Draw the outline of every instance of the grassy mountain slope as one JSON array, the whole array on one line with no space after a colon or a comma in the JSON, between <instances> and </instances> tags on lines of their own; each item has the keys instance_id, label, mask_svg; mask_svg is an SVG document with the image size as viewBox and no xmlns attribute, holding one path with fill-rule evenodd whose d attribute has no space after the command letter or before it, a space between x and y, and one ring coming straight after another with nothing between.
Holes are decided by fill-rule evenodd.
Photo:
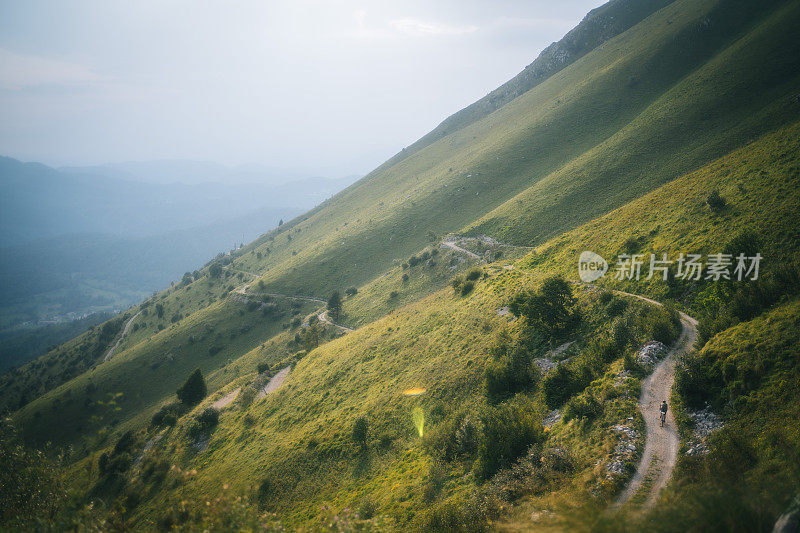
<instances>
[{"instance_id":1,"label":"grassy mountain slope","mask_svg":"<svg viewBox=\"0 0 800 533\"><path fill-rule=\"evenodd\" d=\"M449 117L434 129L393 157L383 167L394 164L443 137L472 124L531 89L593 50L596 47L642 21L646 17L668 4L671 0L642 1L638 0L616 0L595 9L588 13L579 25L566 34L561 40L548 46L540 55L519 74L484 97Z\"/></svg>"},{"instance_id":2,"label":"grassy mountain slope","mask_svg":"<svg viewBox=\"0 0 800 533\"><path fill-rule=\"evenodd\" d=\"M517 219L476 225L474 229L521 243L567 230L621 204L686 171L798 116L800 105L791 98L797 90L796 39L775 37L792 33L786 29L796 20L796 5L757 11L769 20L747 16L755 8L692 2L674 3L485 118L434 143L397 164L373 173L275 238L263 278L268 286L290 291L323 291L331 286L359 285L390 266L392 260L420 249L429 231L438 235L470 226L481 215L545 178L549 192L564 191L559 195L538 193L542 208L513 200L514 213L525 212L527 218L514 225L517 234L501 231ZM766 56L780 65L768 75L748 74L749 81L764 88L736 96L710 90L725 82L728 69L744 60L763 62ZM703 30L704 19L733 7L736 23L724 18L717 29ZM702 78L689 85L703 88L705 101L686 93L681 81L694 73ZM722 52L746 35L749 46ZM643 168L634 173L634 156L643 158ZM604 149L604 142L622 147L621 153ZM698 126L698 135L685 135L687 125ZM671 168L657 170L666 159L677 161ZM555 171L570 177L567 182L551 177ZM667 142L679 132L683 142ZM674 111L670 120L663 119L666 110ZM781 32L775 31L776 20L782 21ZM654 147L654 157L644 153Z\"/></svg>"},{"instance_id":3,"label":"grassy mountain slope","mask_svg":"<svg viewBox=\"0 0 800 533\"><path fill-rule=\"evenodd\" d=\"M256 498L262 485L263 509L279 513L285 525L311 525L326 517L320 506L330 504L335 511L367 505L396 527L426 527L454 507L464 514L477 500L476 491L495 498L496 480L482 488L474 485L470 461L454 460L442 462L414 431L411 414L415 406L424 409L427 432L440 435L462 413L478 413L486 409L482 381L498 332L509 326L495 310L507 303L510 296L555 272L574 277L577 254L587 248L611 255L630 240L646 234L653 240L643 243L645 249L670 250L676 245L694 251L715 251L744 229L759 231L767 249L794 258L800 253L793 222L800 211L797 183L800 123L796 123L664 186L627 205L538 248L510 270L492 264L472 295L460 298L449 288L405 307L354 332L317 348L301 359L283 387L264 401L225 412L205 451L196 453L186 432L192 415L167 434L151 458L179 465L183 474L170 474L175 490L163 491L146 481L139 489L148 501L130 516L137 523L156 523L180 507L181 500L243 494ZM556 423L547 444L569 450L574 469L560 489L549 485L548 506L583 506L599 496L602 502L624 478L608 478L596 461L606 461L617 440L611 427L635 415L636 382L618 388L623 362L620 353L580 397L598 397L604 404L600 418ZM351 427L360 416L369 419L370 436L365 449L351 442ZM720 190L730 206L723 214L712 213L703 202L713 188ZM580 300L587 316L604 313L594 291L581 291ZM643 282L627 289L664 296L665 282ZM429 390L423 397L403 397L402 390L419 386ZM539 417L546 410L540 390L531 397ZM544 503L536 497L515 504L531 511ZM690 289L681 295L690 308L699 292ZM781 345L796 343L796 332L788 328L786 341L776 341ZM584 341L577 353L589 353L589 344ZM439 487L427 497L430 483ZM462 513L459 520L472 519Z\"/></svg>"},{"instance_id":4,"label":"grassy mountain slope","mask_svg":"<svg viewBox=\"0 0 800 533\"><path fill-rule=\"evenodd\" d=\"M512 242L535 242L558 233L585 219L605 212L623 200L628 200L715 157L780 124L797 118L800 107L797 97L800 45L790 29L800 21L800 6L791 2L769 12L750 2L723 2L693 14L677 2L659 13L674 22L667 26L655 16L638 26L651 37L663 31L682 45L641 54L641 42L631 31L603 47L613 48L620 58L614 66L613 76L599 76L592 84L609 83L609 91L619 92L610 102L619 104L643 93L653 98L641 112L611 136L485 216L469 228L475 233L487 233ZM648 87L644 73L651 69L675 82L664 91L664 86ZM742 34L734 36L728 30L745 21L754 25L742 28ZM697 59L697 69L687 70L684 55ZM674 26L685 16L690 20L680 32ZM592 72L607 74L597 64ZM699 11L702 4L696 3L694 8ZM587 99L586 108L593 106Z\"/></svg>"},{"instance_id":5,"label":"grassy mountain slope","mask_svg":"<svg viewBox=\"0 0 800 533\"><path fill-rule=\"evenodd\" d=\"M25 387L4 381L0 406L26 405L14 415L29 442L86 443L73 470L80 483L127 509L112 511L121 520L152 527L184 523L223 528L276 511L287 526L324 526L335 512L349 508L399 528L442 529L455 522L482 527L513 505L509 527L527 527L532 511L557 504L568 510L607 502L636 458L627 456L622 474L607 475L618 440L613 425L642 426L634 407L643 370L629 361L632 352L659 330L675 333L669 313L611 297L592 288L575 288L582 315L580 326L558 342L572 339L563 396L553 401L553 379L534 373L506 399L490 399L487 384L505 372L521 346L526 369L555 342L500 311L519 290L536 288L552 273L575 279L578 253L588 248L610 259L620 252L716 253L748 230L761 248L771 277L798 256L800 117L797 42L788 36L800 13L798 2L766 4L677 0L493 112L378 170L312 211L272 231L229 256L218 257L200 271L127 313L142 311L112 359L102 363L97 331L79 338L21 369ZM597 284L668 299L702 317L707 337L756 317L779 299L752 304L768 291L746 293L715 283L616 282L608 277ZM511 266L501 260L482 267L471 290L440 289L448 278L471 265L457 260L457 252L432 247L445 233L466 230L539 246ZM343 322L360 328L341 337L330 328L318 349L303 350L301 320L321 306L264 293L321 297L353 285L359 292L345 300ZM283 387L263 400L236 403L202 439L196 433L198 417L217 395L240 386L253 392L267 375L258 376L258 364L269 364L268 375L288 364L295 366ZM151 416L196 366L208 377L212 396L168 429L147 428ZM520 432L531 457L490 448ZM131 452L117 453L113 441L128 428L136 432ZM96 472L101 451L115 456L117 471ZM554 407L564 407L565 418L543 430L542 420ZM719 189L727 208L711 211L705 199ZM747 317L727 305L734 295L750 305ZM495 456L505 461L498 477L485 463ZM369 426L364 439L353 428L361 417ZM421 397L401 394L413 386L428 389ZM409 258L429 254L413 267ZM260 303L277 305L265 315ZM117 332L124 315L111 321Z\"/></svg>"},{"instance_id":6,"label":"grassy mountain slope","mask_svg":"<svg viewBox=\"0 0 800 533\"><path fill-rule=\"evenodd\" d=\"M198 367L207 373L222 366L231 359L249 351L281 331L283 322L288 321L291 307L284 302L273 312L266 316L258 308L252 309L230 297L215 303L149 338L115 354L111 359L59 387L49 391L32 403L20 410L18 415L25 428L26 438L38 442L73 442L81 436L93 433L110 423L112 427L131 415L153 406L153 400L170 396L194 368ZM101 403L114 396L114 407L108 412ZM307 312L310 308L308 303L299 309Z\"/></svg>"},{"instance_id":7,"label":"grassy mountain slope","mask_svg":"<svg viewBox=\"0 0 800 533\"><path fill-rule=\"evenodd\" d=\"M717 137L700 136L696 145L662 143L656 162L668 157L683 161L684 153L695 154L676 167L676 171L792 118L798 111L798 103L780 99L798 89L795 72L784 68L795 57L791 43L778 50L775 23L790 24L797 16L795 3L759 7L760 17L745 17L753 7L745 3L675 2L590 53L531 90L486 117L434 143L396 164L376 171L306 215L280 227L234 254L231 268L260 274L267 292L325 297L334 290L366 284L422 248L431 235L461 229L542 179L553 186L546 210L524 209L527 219L519 222L514 231L540 233L545 229L535 223L536 213L550 213L552 222L544 234L566 230L622 203L669 178L669 173L622 182L612 180L600 197L595 170L612 176L631 166L631 159L595 148L613 137L626 138L629 124L636 123L638 140L676 129L651 110L674 109L674 125L686 111L688 120L696 119L696 109L707 110L716 105L730 112L713 120ZM724 70L734 61L753 61L770 52L780 67L765 69L757 98L729 99L730 95L713 90L725 79ZM164 302L167 318L176 313L186 316L208 307L211 300L193 297L188 286L170 289ZM703 72L704 98L697 109L687 104L680 80L693 79L692 87L702 87L693 77ZM546 176L573 165L584 165L584 172L576 172L568 186ZM226 321L227 307L217 307L204 311L207 322ZM219 279L215 287L216 298L242 281ZM162 325L148 320L138 338L155 335ZM152 360L159 356L157 345L144 343L138 350ZM746 129L737 121L745 113L760 120L755 128ZM580 205L597 204L585 209L572 208L576 195L582 195ZM603 156L593 159L585 154L594 151ZM743 53L739 59L731 57L733 50Z\"/></svg>"}]
</instances>

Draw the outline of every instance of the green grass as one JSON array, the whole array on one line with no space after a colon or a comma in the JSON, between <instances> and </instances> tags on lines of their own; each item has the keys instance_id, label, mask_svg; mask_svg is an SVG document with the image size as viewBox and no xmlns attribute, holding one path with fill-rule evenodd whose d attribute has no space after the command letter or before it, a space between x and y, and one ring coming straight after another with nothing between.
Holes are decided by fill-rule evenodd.
<instances>
[{"instance_id":1,"label":"green grass","mask_svg":"<svg viewBox=\"0 0 800 533\"><path fill-rule=\"evenodd\" d=\"M693 172L599 219L543 245L508 271L500 264L486 266L491 277L479 282L476 294L459 298L448 288L402 308L312 352L300 362L282 390L251 409L257 424L246 428L243 412L225 414L205 456L189 459L182 467L199 471L175 494L159 493L136 520L156 520L157 509L169 508L181 499L210 493L227 482L240 493L251 494L253 483L247 472L257 471L259 478L284 480L270 507L289 525L314 523L324 502L338 509L356 506L362 499L373 499L380 513L400 524L413 522L418 511L429 509L420 492L431 459L417 451L409 412L414 405L425 406L431 429L454 414L453 404L469 411L481 409L482 373L494 332L506 322L494 313L515 293L554 271L574 276L577 254L586 247L604 254L620 250L631 237L644 233L655 250L669 250L677 243L698 251L712 251L745 228L758 227L775 253L796 253L793 220L798 212L797 189L790 185L796 163L799 125L793 125ZM626 384L631 390L621 395L609 394L623 363L619 359L583 393L603 399L604 417L591 425L576 421L554 427L548 444L567 447L581 466L573 484L563 490L563 499L598 488L607 497L619 488L622 478L607 481L603 469L593 466L617 441L607 428L632 416L641 432L641 421L635 411L636 379ZM457 464L447 477L448 490L439 502L467 498L474 486L468 470ZM362 459L348 435L353 419L365 415L371 417L370 460ZM396 267L384 283L358 290L365 303L382 295L397 282L403 267ZM717 187L731 206L724 214L712 214L702 202ZM664 298L664 283L641 283L615 286ZM399 391L416 386L426 387L429 393L414 400L401 397ZM516 505L530 509L542 503L538 496ZM688 291L685 303L691 310L696 291ZM382 438L392 443L388 450L380 447ZM705 227L719 228L710 234Z\"/></svg>"},{"instance_id":2,"label":"green grass","mask_svg":"<svg viewBox=\"0 0 800 533\"><path fill-rule=\"evenodd\" d=\"M289 314L286 307L282 313L266 317L258 310L248 311L244 305L230 298L213 304L208 308L180 321L157 334L115 354L110 360L97 366L59 387L54 388L20 410L16 416L23 427L23 434L29 442L77 443L105 427L122 424L134 415L155 405L172 394L194 368L200 367L207 375L279 333ZM112 410L104 408L98 402L107 400L109 395L119 395ZM314 306L306 304L306 312Z\"/></svg>"},{"instance_id":3,"label":"green grass","mask_svg":"<svg viewBox=\"0 0 800 533\"><path fill-rule=\"evenodd\" d=\"M722 399L726 406L722 411L725 426L709 439L709 455L693 458L683 456L676 471L676 479L643 527L655 531L703 531L716 530L737 531L770 530L778 516L782 514L800 487L800 435L796 421L800 415L797 399L800 382L798 351L800 318L800 302L792 300L753 320L735 326L712 339L697 356L701 368L716 385L704 399L715 405Z\"/></svg>"},{"instance_id":4,"label":"green grass","mask_svg":"<svg viewBox=\"0 0 800 533\"><path fill-rule=\"evenodd\" d=\"M391 527L425 529L452 519L479 527L500 517L503 529L525 529L530 511L547 505L560 510L552 525L570 525L568 514L601 522L600 510L625 479L606 476L605 465L619 437L609 427L629 420L643 430L635 408L640 374L618 383L624 364L621 356L646 340L658 312L641 303L628 304L635 340L607 359L598 358L615 322L593 288L577 289L585 322L568 337L577 341L568 367L581 377L566 405L589 415L554 424L539 452L567 451L573 471L561 472L523 460L498 478L478 484L471 458L440 462L413 425L412 411L422 408L427 435L442 433L458 416L488 417L483 377L502 330L525 339L528 356L542 355L547 346L522 335L522 323L496 313L522 290L533 288L553 273L575 279L578 254L588 248L610 259L631 246L644 253L717 252L744 230L756 230L762 239L766 266L798 255L800 152L798 41L791 32L800 17L798 2L765 5L678 0L498 109L384 166L312 211L272 231L215 264L229 263L216 280L209 265L191 283L179 283L126 313L142 311L114 357L103 364L96 358L112 341L99 342L97 330L86 334L22 368L19 383L3 381L3 406L13 406L27 390L29 403L14 415L29 443L79 444L76 477L84 487L96 481L96 455L127 429L137 430L137 447L153 436L148 420L197 366L206 374L212 395L255 382L258 364L294 366L284 386L263 400L224 411L204 451L197 450L187 428L205 403L186 415L123 480L124 491L138 491L141 500L121 514L133 525L152 528L190 503L189 524L225 518L205 513L233 513L240 525L258 514L249 502L218 511L216 498L256 497L263 482L261 511L290 527L318 527L331 512L370 507ZM790 351L793 341L789 318L797 305L718 333L703 350L709 366L753 372L751 363L776 360L771 338ZM247 283L250 291L323 298L352 286L359 291L345 300L341 322L359 329L343 336L327 329L321 347L300 354L292 321L317 311L322 304L273 298L281 312L267 318L230 291ZM446 283L472 264L457 253L439 248L432 264L402 265L450 232L465 232L538 246L533 250L504 246L508 257L481 267L486 274L468 295L456 294ZM707 318L725 306L724 293L713 283L616 282L608 277L597 284L651 296ZM743 426L748 445L791 433L780 413L761 434L746 421L797 389L794 382L758 381L731 417ZM537 417L547 413L542 389L534 385L512 397ZM772 479L775 462L766 459L734 479ZM352 441L353 423L364 416L370 425L365 446ZM511 499L503 496L517 474L535 479ZM718 189L729 207L712 212L704 200ZM164 479L152 480L143 472L166 465ZM691 493L698 479L688 465L684 484ZM744 515L772 518L777 504ZM406 397L401 392L414 386L428 389L422 396ZM735 382L719 384L729 394L742 390ZM602 408L591 413L591 398ZM237 269L258 275L259 283Z\"/></svg>"},{"instance_id":5,"label":"green grass","mask_svg":"<svg viewBox=\"0 0 800 533\"><path fill-rule=\"evenodd\" d=\"M781 28L796 19L795 4L762 10L761 18L746 17L748 7L737 5L728 16L712 2L681 2L676 2L578 60L538 86L489 115L433 143L393 165L384 166L314 210L260 238L234 254L233 267L260 274L269 292L323 297L351 286L364 286L424 246L430 232L441 235L464 228L498 230L494 236L524 241L523 232L550 235L569 229L623 203L698 164L795 118L799 106L788 97L798 86L792 66L794 41L781 42ZM155 335L159 327L170 327L171 316L202 312L209 322L225 321L225 308L212 305L230 287L244 282L235 278L211 282L207 274L187 287L177 286L164 293L165 321L141 316L142 326L123 344L123 351ZM526 218L486 226L475 221L520 194L544 186L560 195L547 195L548 209L540 210L533 204L512 202L516 214L524 212ZM726 92L718 90L730 76L732 65L764 64L765 54L771 58L759 79L746 78ZM709 12L720 21L708 35L697 28ZM698 127L689 137L679 122L663 120L667 112ZM394 307L372 303L368 319ZM687 54L681 43L688 37L695 53ZM681 162L670 169L660 170L666 160ZM644 152L653 147L657 158L647 161ZM685 143L668 141L679 131ZM741 93L756 83L760 90ZM502 228L511 225L517 233L512 235ZM718 105L726 112L709 114ZM570 183L556 178L568 174ZM615 176L610 182L597 176ZM749 94L761 95L755 102Z\"/></svg>"}]
</instances>

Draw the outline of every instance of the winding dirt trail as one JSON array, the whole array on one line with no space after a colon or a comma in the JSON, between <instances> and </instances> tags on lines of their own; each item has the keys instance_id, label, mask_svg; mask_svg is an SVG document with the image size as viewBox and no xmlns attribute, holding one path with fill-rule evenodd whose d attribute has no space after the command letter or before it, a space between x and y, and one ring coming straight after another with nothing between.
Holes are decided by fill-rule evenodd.
<instances>
[{"instance_id":1,"label":"winding dirt trail","mask_svg":"<svg viewBox=\"0 0 800 533\"><path fill-rule=\"evenodd\" d=\"M282 369L272 377L269 381L259 392L257 396L258 399L264 398L268 394L278 389L283 383L288 376L291 370L291 366L287 366Z\"/></svg>"},{"instance_id":2,"label":"winding dirt trail","mask_svg":"<svg viewBox=\"0 0 800 533\"><path fill-rule=\"evenodd\" d=\"M327 316L328 311L325 310L320 313L317 316L320 322L333 326L342 330L346 332L350 332L354 331L354 329L334 323Z\"/></svg>"},{"instance_id":3,"label":"winding dirt trail","mask_svg":"<svg viewBox=\"0 0 800 533\"><path fill-rule=\"evenodd\" d=\"M669 400L674 380L675 365L679 356L691 350L697 338L697 320L680 312L682 327L681 335L675 345L649 376L643 381L639 407L646 424L645 445L642 457L635 473L624 490L613 503L612 509L617 509L629 501L641 490L647 491L643 499L642 507L646 509L652 507L657 500L660 492L669 482L677 460L679 445L679 439L675 422L671 408L668 412L665 425L661 428L659 412L661 400ZM658 306L663 304L645 297L620 291L613 292L636 298ZM646 480L648 485L643 486Z\"/></svg>"},{"instance_id":4,"label":"winding dirt trail","mask_svg":"<svg viewBox=\"0 0 800 533\"><path fill-rule=\"evenodd\" d=\"M140 315L141 311L139 311L126 322L122 332L119 338L116 342L108 351L105 355L103 361L108 361L112 356L114 352L128 333L131 327L134 320Z\"/></svg>"},{"instance_id":5,"label":"winding dirt trail","mask_svg":"<svg viewBox=\"0 0 800 533\"><path fill-rule=\"evenodd\" d=\"M241 391L241 386L228 394L217 400L211 404L211 407L219 411L223 410L231 404L238 396Z\"/></svg>"},{"instance_id":6,"label":"winding dirt trail","mask_svg":"<svg viewBox=\"0 0 800 533\"><path fill-rule=\"evenodd\" d=\"M455 241L449 241L445 240L440 244L443 246L464 254L471 258L475 259L485 264L485 261L482 257L475 253L465 249L457 245Z\"/></svg>"}]
</instances>

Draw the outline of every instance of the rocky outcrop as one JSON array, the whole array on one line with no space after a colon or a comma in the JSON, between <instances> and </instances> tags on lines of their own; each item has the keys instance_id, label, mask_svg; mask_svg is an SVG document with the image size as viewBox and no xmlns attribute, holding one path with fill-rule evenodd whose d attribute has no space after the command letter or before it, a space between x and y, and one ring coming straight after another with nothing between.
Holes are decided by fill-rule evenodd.
<instances>
[{"instance_id":1,"label":"rocky outcrop","mask_svg":"<svg viewBox=\"0 0 800 533\"><path fill-rule=\"evenodd\" d=\"M637 362L648 368L653 366L670 350L667 346L658 341L650 341L639 349L637 356Z\"/></svg>"},{"instance_id":2,"label":"rocky outcrop","mask_svg":"<svg viewBox=\"0 0 800 533\"><path fill-rule=\"evenodd\" d=\"M687 413L693 421L693 431L694 437L688 444L686 455L693 456L704 455L708 453L707 438L715 431L723 427L723 421L707 406L699 411Z\"/></svg>"}]
</instances>

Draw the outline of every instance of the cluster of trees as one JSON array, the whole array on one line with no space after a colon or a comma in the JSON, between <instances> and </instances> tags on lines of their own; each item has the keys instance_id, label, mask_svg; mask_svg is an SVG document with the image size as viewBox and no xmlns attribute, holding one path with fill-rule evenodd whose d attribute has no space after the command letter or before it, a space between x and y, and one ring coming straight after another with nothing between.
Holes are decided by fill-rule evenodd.
<instances>
[{"instance_id":1,"label":"cluster of trees","mask_svg":"<svg viewBox=\"0 0 800 533\"><path fill-rule=\"evenodd\" d=\"M439 252L438 248L434 248L430 250L425 250L418 255L413 255L409 258L407 262L403 263L402 267L405 269L409 268L413 268L418 265L427 262L428 266L434 266L435 264L433 259Z\"/></svg>"},{"instance_id":2,"label":"cluster of trees","mask_svg":"<svg viewBox=\"0 0 800 533\"><path fill-rule=\"evenodd\" d=\"M552 341L557 340L570 331L575 324L580 320L580 316L575 307L575 301L570 284L560 276L545 279L538 291L526 291L516 296L511 302L509 306L510 311L516 315L524 318L529 327L542 332Z\"/></svg>"}]
</instances>

